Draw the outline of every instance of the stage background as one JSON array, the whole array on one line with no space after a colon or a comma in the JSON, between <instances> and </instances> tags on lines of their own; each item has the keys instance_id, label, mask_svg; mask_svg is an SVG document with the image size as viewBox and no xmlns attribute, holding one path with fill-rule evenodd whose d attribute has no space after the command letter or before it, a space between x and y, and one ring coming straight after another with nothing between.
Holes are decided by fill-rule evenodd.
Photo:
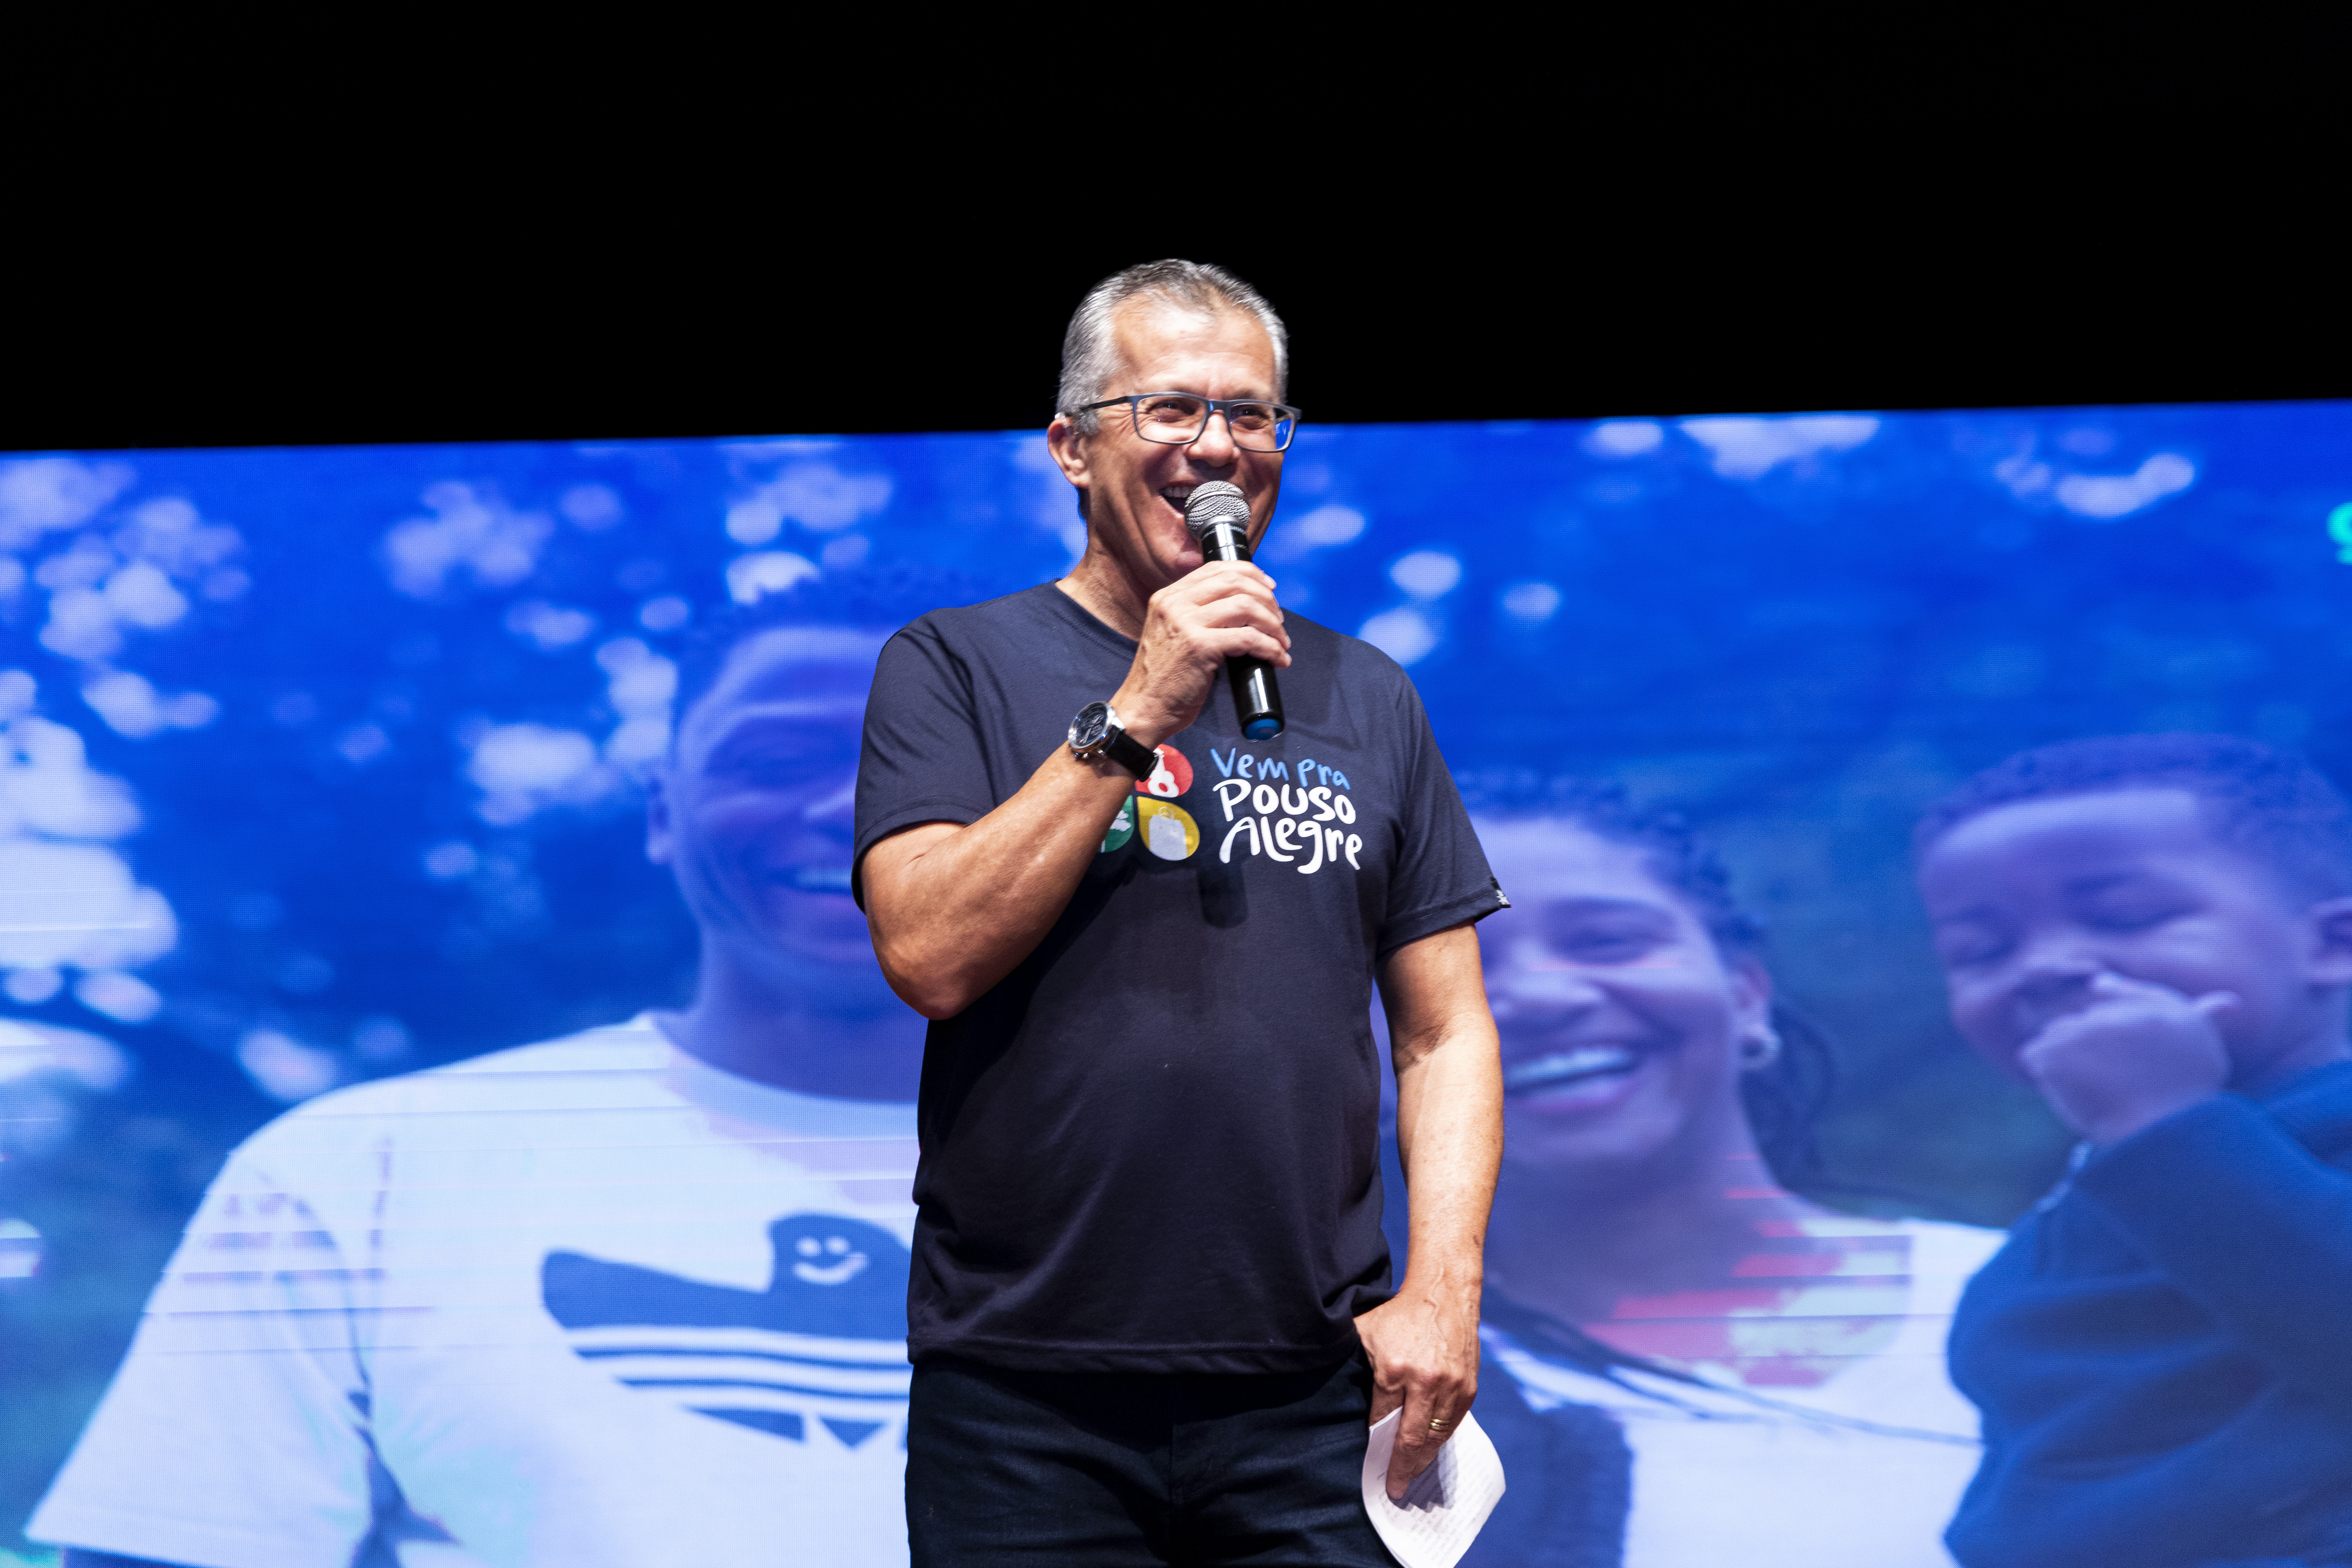
<instances>
[{"instance_id":1,"label":"stage background","mask_svg":"<svg viewBox=\"0 0 2352 1568\"><path fill-rule=\"evenodd\" d=\"M1055 576L1081 537L1071 494L1027 432L816 439L129 452L0 461L0 1548L9 1544L106 1383L178 1229L228 1147L278 1110L331 1087L547 1037L683 998L693 935L664 874L643 863L635 770L664 742L668 653L720 605L813 574L919 569L992 595ZM1987 1223L2007 1222L2052 1179L2066 1141L2035 1100L1979 1066L1953 1037L1909 886L1905 837L1918 808L1959 777L2023 745L2095 731L2221 728L2305 749L2341 784L2352 776L2352 404L2310 404L1305 428L1263 556L1292 608L1378 643L1411 668L1457 773L1603 774L1685 811L1727 847L1744 898L1768 917L1781 991L1835 1046L1839 1088L1822 1131L1833 1201Z\"/></svg>"}]
</instances>

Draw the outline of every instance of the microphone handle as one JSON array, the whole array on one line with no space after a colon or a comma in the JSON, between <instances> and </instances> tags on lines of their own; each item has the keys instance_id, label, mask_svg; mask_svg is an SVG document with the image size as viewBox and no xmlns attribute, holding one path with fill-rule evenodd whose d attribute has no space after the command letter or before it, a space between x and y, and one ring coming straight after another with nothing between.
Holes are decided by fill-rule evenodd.
<instances>
[{"instance_id":1,"label":"microphone handle","mask_svg":"<svg viewBox=\"0 0 2352 1568\"><path fill-rule=\"evenodd\" d=\"M1245 737L1256 741L1269 740L1282 734L1286 721L1274 668L1254 657L1235 656L1225 662L1241 731ZM1231 522L1212 523L1201 540L1204 560L1248 562L1252 556L1244 531Z\"/></svg>"}]
</instances>

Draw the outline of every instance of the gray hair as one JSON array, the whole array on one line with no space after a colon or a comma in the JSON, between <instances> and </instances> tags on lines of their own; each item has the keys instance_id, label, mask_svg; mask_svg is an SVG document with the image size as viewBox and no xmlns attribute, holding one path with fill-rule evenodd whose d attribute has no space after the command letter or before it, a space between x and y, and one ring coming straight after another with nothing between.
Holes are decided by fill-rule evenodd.
<instances>
[{"instance_id":1,"label":"gray hair","mask_svg":"<svg viewBox=\"0 0 2352 1568\"><path fill-rule=\"evenodd\" d=\"M1075 312L1066 333L1056 407L1089 435L1098 427L1098 412L1085 406L1118 394L1108 384L1122 368L1113 334L1117 313L1131 301L1147 297L1204 314L1223 308L1247 313L1265 331L1273 348L1276 398L1286 395L1287 369L1286 329L1269 303L1253 287L1218 266L1172 258L1131 266L1095 285Z\"/></svg>"}]
</instances>

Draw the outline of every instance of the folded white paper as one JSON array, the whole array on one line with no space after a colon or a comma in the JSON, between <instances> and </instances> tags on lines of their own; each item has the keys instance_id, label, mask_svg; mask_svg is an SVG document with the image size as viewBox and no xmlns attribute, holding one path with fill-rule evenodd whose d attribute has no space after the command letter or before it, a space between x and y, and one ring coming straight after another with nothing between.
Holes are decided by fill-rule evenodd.
<instances>
[{"instance_id":1,"label":"folded white paper","mask_svg":"<svg viewBox=\"0 0 2352 1568\"><path fill-rule=\"evenodd\" d=\"M1391 1502L1386 1490L1386 1477L1402 1413L1401 1408L1372 1426L1362 1473L1363 1501L1377 1531L1403 1568L1453 1568L1465 1552L1505 1492L1505 1475L1496 1449L1473 1416L1466 1414L1434 1461L1412 1484L1402 1503Z\"/></svg>"}]
</instances>

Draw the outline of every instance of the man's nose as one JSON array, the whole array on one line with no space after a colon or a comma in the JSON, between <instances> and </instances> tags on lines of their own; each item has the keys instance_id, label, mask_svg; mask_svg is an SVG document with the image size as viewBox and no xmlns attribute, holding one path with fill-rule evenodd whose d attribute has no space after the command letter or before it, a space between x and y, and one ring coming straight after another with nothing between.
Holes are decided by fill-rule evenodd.
<instances>
[{"instance_id":1,"label":"man's nose","mask_svg":"<svg viewBox=\"0 0 2352 1568\"><path fill-rule=\"evenodd\" d=\"M1213 467L1228 467L1236 460L1239 449L1233 438L1229 421L1223 410L1213 410L1206 416L1202 431L1187 447L1188 452L1195 460Z\"/></svg>"}]
</instances>

